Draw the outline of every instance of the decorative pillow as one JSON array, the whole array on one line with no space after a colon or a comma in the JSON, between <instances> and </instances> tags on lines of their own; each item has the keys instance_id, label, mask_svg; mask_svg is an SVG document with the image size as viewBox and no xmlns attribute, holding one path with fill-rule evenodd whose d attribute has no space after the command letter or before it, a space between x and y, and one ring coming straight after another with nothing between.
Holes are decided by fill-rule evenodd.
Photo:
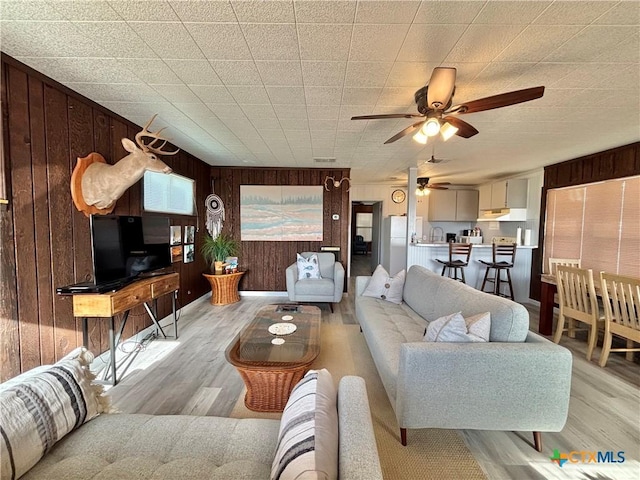
<instances>
[{"instance_id":1,"label":"decorative pillow","mask_svg":"<svg viewBox=\"0 0 640 480\"><path fill-rule=\"evenodd\" d=\"M337 393L331 374L325 369L320 370L310 370L293 389L282 415L275 457L272 465L271 480L284 480L306 478L333 480L338 478L338 447L339 439L337 405Z\"/></svg>"},{"instance_id":2,"label":"decorative pillow","mask_svg":"<svg viewBox=\"0 0 640 480\"><path fill-rule=\"evenodd\" d=\"M313 254L306 258L300 255L301 254L296 254L297 258L298 280L307 279L313 278L318 279L322 278L320 274L319 263L317 254Z\"/></svg>"},{"instance_id":3,"label":"decorative pillow","mask_svg":"<svg viewBox=\"0 0 640 480\"><path fill-rule=\"evenodd\" d=\"M103 395L103 386L91 384L95 377L87 367L94 357L84 349L78 358L66 358L53 365L26 372L9 381L0 390L0 437L1 478L18 478L32 468L51 447L68 433L95 417L100 413L110 411L109 398Z\"/></svg>"},{"instance_id":4,"label":"decorative pillow","mask_svg":"<svg viewBox=\"0 0 640 480\"><path fill-rule=\"evenodd\" d=\"M398 304L402 303L402 296L406 273L405 270L399 271L392 279L382 265L378 265L362 295L371 297L380 298L387 301Z\"/></svg>"},{"instance_id":5,"label":"decorative pillow","mask_svg":"<svg viewBox=\"0 0 640 480\"><path fill-rule=\"evenodd\" d=\"M475 315L466 319L462 315L460 311L459 312L441 317L429 323L424 337L424 341L435 342L488 342L490 331L490 312Z\"/></svg>"}]
</instances>

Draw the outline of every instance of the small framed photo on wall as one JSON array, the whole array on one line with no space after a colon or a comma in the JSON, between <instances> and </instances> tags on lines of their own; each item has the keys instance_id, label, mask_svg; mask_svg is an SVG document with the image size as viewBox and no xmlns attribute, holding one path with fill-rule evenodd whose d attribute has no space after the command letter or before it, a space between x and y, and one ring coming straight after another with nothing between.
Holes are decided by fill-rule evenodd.
<instances>
[{"instance_id":1,"label":"small framed photo on wall","mask_svg":"<svg viewBox=\"0 0 640 480\"><path fill-rule=\"evenodd\" d=\"M177 246L172 246L171 249L171 258L172 263L178 262L182 261L183 252L183 248L181 244Z\"/></svg>"},{"instance_id":2,"label":"small framed photo on wall","mask_svg":"<svg viewBox=\"0 0 640 480\"><path fill-rule=\"evenodd\" d=\"M185 226L184 243L186 244L190 244L194 243L195 233L195 226Z\"/></svg>"},{"instance_id":3,"label":"small framed photo on wall","mask_svg":"<svg viewBox=\"0 0 640 480\"><path fill-rule=\"evenodd\" d=\"M170 243L172 245L178 245L182 243L182 229L180 225L176 225L178 226L171 226L170 228L170 232L171 236Z\"/></svg>"},{"instance_id":4,"label":"small framed photo on wall","mask_svg":"<svg viewBox=\"0 0 640 480\"><path fill-rule=\"evenodd\" d=\"M184 263L190 263L194 261L195 259L195 253L194 244L186 244L188 245L184 245Z\"/></svg>"}]
</instances>

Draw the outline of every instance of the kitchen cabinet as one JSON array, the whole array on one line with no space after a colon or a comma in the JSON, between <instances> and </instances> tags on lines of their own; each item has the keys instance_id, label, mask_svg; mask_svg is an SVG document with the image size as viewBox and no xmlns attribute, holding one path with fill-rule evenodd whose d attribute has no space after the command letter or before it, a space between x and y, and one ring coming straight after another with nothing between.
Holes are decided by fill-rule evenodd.
<instances>
[{"instance_id":1,"label":"kitchen cabinet","mask_svg":"<svg viewBox=\"0 0 640 480\"><path fill-rule=\"evenodd\" d=\"M432 190L429 195L429 221L475 221L477 217L478 205L478 191L474 190Z\"/></svg>"},{"instance_id":2,"label":"kitchen cabinet","mask_svg":"<svg viewBox=\"0 0 640 480\"><path fill-rule=\"evenodd\" d=\"M509 208L527 208L528 188L528 179L510 179L479 186L479 203L478 201L479 210L485 210Z\"/></svg>"}]
</instances>

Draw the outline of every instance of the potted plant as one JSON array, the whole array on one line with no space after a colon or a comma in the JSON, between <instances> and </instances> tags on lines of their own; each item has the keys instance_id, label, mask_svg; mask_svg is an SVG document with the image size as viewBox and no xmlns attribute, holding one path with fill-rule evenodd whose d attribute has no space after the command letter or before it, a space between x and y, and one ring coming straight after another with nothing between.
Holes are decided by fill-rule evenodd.
<instances>
[{"instance_id":1,"label":"potted plant","mask_svg":"<svg viewBox=\"0 0 640 480\"><path fill-rule=\"evenodd\" d=\"M201 248L201 252L209 265L213 267L212 269L217 275L222 273L225 259L230 256L235 256L239 253L240 245L238 241L237 241L227 234L221 233L214 240L210 235L206 234Z\"/></svg>"}]
</instances>

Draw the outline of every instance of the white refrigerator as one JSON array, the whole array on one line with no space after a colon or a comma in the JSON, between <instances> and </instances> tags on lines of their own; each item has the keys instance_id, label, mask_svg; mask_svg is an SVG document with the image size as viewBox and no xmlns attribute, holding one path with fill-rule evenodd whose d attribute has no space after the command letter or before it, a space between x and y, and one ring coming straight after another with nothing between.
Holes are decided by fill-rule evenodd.
<instances>
[{"instance_id":1,"label":"white refrigerator","mask_svg":"<svg viewBox=\"0 0 640 480\"><path fill-rule=\"evenodd\" d=\"M406 268L407 244L410 241L412 232L416 234L416 238L422 238L422 217L416 217L416 222L414 228L407 232L407 216L387 216L383 222L383 243L382 265L391 276Z\"/></svg>"}]
</instances>

